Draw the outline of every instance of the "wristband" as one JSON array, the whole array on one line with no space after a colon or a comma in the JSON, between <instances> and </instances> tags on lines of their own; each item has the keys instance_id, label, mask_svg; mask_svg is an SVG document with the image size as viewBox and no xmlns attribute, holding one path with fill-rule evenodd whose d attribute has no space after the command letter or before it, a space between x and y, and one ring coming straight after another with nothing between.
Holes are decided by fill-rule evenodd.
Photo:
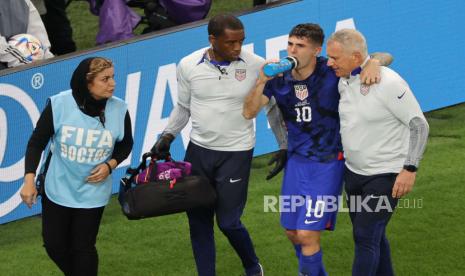
<instances>
[{"instance_id":1,"label":"wristband","mask_svg":"<svg viewBox=\"0 0 465 276\"><path fill-rule=\"evenodd\" d=\"M110 164L106 161L103 163L106 164L109 170L109 174L113 173L112 172L112 169Z\"/></svg>"}]
</instances>

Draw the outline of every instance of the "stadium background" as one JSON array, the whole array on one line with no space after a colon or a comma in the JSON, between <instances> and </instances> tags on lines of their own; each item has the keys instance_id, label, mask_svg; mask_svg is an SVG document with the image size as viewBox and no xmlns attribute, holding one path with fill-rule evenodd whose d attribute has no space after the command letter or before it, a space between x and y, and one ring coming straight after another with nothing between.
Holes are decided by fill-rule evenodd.
<instances>
[{"instance_id":1,"label":"stadium background","mask_svg":"<svg viewBox=\"0 0 465 276\"><path fill-rule=\"evenodd\" d=\"M40 212L40 204L28 211L22 204L17 207L17 192L22 183L22 158L27 141L39 112L48 97L68 88L70 74L79 61L86 56L103 55L116 61L117 88L116 95L129 102L135 127L135 144L130 163L135 165L141 154L148 149L163 128L176 97L175 80L175 66L179 59L196 49L208 46L205 21L172 31L164 32L77 53L37 65L0 73L0 224ZM465 58L465 37L461 17L465 9L463 1L318 1L295 1L240 16L246 27L246 48L266 58L285 56L286 34L293 25L303 22L318 22L329 36L338 25L354 27L363 32L367 38L370 51L388 51L396 58L392 67L409 82L423 109L428 111L464 102L465 77L462 65ZM463 132L464 106L459 106L427 114L431 129L430 141L414 192L404 200L389 230L392 238L394 261L399 275L462 275L465 266L457 261L464 258L463 218L460 218L460 201L459 184L463 182ZM194 275L185 219L182 215L138 222L126 222L119 212L114 200L107 209L98 242L102 265L102 275L124 275L130 272L135 275ZM279 178L267 184L264 180L266 157L255 158L248 205L245 218L269 275L295 275L295 261L292 257L292 250L281 233L278 222L278 213L263 213L263 195L279 194ZM28 275L30 271L40 275L56 275L56 271L40 248L40 224L35 217L1 226L0 253L10 261L0 263L0 275ZM352 244L346 213L339 216L338 231L325 236L326 257L329 273L339 275L347 275L350 268ZM240 270L238 261L222 237L218 237L218 275L238 275ZM257 119L257 156L272 151L277 147L263 115ZM174 155L181 159L188 132L184 131L184 139L178 138L174 145ZM125 169L124 165L114 174L115 182ZM171 258L184 260L180 264ZM175 243L166 242L175 239Z\"/></svg>"}]
</instances>

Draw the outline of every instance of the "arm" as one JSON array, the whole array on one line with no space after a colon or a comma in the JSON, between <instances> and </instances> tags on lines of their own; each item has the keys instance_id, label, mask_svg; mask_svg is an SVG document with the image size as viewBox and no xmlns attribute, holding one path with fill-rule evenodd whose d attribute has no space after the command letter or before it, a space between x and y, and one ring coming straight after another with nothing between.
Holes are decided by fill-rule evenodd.
<instances>
[{"instance_id":1,"label":"arm","mask_svg":"<svg viewBox=\"0 0 465 276\"><path fill-rule=\"evenodd\" d=\"M285 123L282 115L273 96L269 101L265 108L268 121L277 141L279 148L287 150L287 131L285 127ZM264 97L268 99L265 95Z\"/></svg>"},{"instance_id":2,"label":"arm","mask_svg":"<svg viewBox=\"0 0 465 276\"><path fill-rule=\"evenodd\" d=\"M118 164L119 164L126 159L129 155L132 149L133 145L132 128L130 116L128 111L126 111L124 127L124 136L122 140L115 143L115 145L111 158L110 162L111 160L112 169L116 168Z\"/></svg>"},{"instance_id":3,"label":"arm","mask_svg":"<svg viewBox=\"0 0 465 276\"><path fill-rule=\"evenodd\" d=\"M381 93L380 96L386 104L389 110L400 122L409 127L410 133L409 147L406 159L404 163L404 167L397 176L392 192L392 196L399 198L412 190L415 182L416 174L416 169L422 156L426 146L429 129L427 122L419 105L408 85L404 80L399 78L387 84L387 89L386 93Z\"/></svg>"},{"instance_id":4,"label":"arm","mask_svg":"<svg viewBox=\"0 0 465 276\"><path fill-rule=\"evenodd\" d=\"M374 84L375 83L379 83L380 79L380 66L388 66L392 63L393 59L392 55L388 53L383 53L378 52L370 54L370 58L365 65L360 75L361 83L368 85Z\"/></svg>"},{"instance_id":5,"label":"arm","mask_svg":"<svg viewBox=\"0 0 465 276\"><path fill-rule=\"evenodd\" d=\"M379 65L382 66L389 66L393 61L393 57L390 53L380 52L377 52L370 54L371 59L373 59L379 61Z\"/></svg>"},{"instance_id":6,"label":"arm","mask_svg":"<svg viewBox=\"0 0 465 276\"><path fill-rule=\"evenodd\" d=\"M51 104L49 101L41 115L33 132L28 142L25 158L25 170L24 183L20 193L20 195L23 201L29 208L36 203L37 191L34 183L35 173L39 164L41 155L47 144L54 133L53 122L53 116Z\"/></svg>"},{"instance_id":7,"label":"arm","mask_svg":"<svg viewBox=\"0 0 465 276\"><path fill-rule=\"evenodd\" d=\"M272 78L265 76L263 72L263 65L260 71L259 76L254 86L245 99L242 114L244 118L249 120L255 118L261 109L263 107L268 104L269 100L268 96L263 95L264 87L265 89L266 82Z\"/></svg>"},{"instance_id":8,"label":"arm","mask_svg":"<svg viewBox=\"0 0 465 276\"><path fill-rule=\"evenodd\" d=\"M168 123L163 133L168 133L174 136L174 137L178 135L181 130L186 126L189 120L190 116L190 110L179 104L175 106L170 115Z\"/></svg>"},{"instance_id":9,"label":"arm","mask_svg":"<svg viewBox=\"0 0 465 276\"><path fill-rule=\"evenodd\" d=\"M178 95L178 100L177 104L171 113L169 118L168 125L155 143L151 150L151 152L159 158L164 159L169 156L170 144L174 141L175 137L187 124L189 120L190 116L190 101L191 99L190 84L186 76L183 65L183 61L182 60L177 69Z\"/></svg>"},{"instance_id":10,"label":"arm","mask_svg":"<svg viewBox=\"0 0 465 276\"><path fill-rule=\"evenodd\" d=\"M6 38L0 35L0 62L7 63L9 67L13 67L18 66L24 64L30 63L18 49L8 44Z\"/></svg>"},{"instance_id":11,"label":"arm","mask_svg":"<svg viewBox=\"0 0 465 276\"><path fill-rule=\"evenodd\" d=\"M44 58L50 58L54 56L50 51L51 44L49 40L48 35L39 13L30 0L25 0L29 7L29 21L27 31L27 33L34 36L40 40L44 48Z\"/></svg>"},{"instance_id":12,"label":"arm","mask_svg":"<svg viewBox=\"0 0 465 276\"><path fill-rule=\"evenodd\" d=\"M128 157L132 149L133 144L132 129L130 117L128 111L126 111L124 126L124 134L123 139L115 144L112 155L110 159L94 167L90 174L87 178L86 181L90 183L99 183L105 180L112 172L122 161Z\"/></svg>"},{"instance_id":13,"label":"arm","mask_svg":"<svg viewBox=\"0 0 465 276\"><path fill-rule=\"evenodd\" d=\"M273 168L270 171L265 180L269 180L276 175L284 168L287 161L287 132L283 118L281 113L277 105L274 97L272 97L266 107L268 121L274 134L278 144L280 150L275 153L269 161L268 164L269 165L275 164Z\"/></svg>"},{"instance_id":14,"label":"arm","mask_svg":"<svg viewBox=\"0 0 465 276\"><path fill-rule=\"evenodd\" d=\"M54 135L53 119L53 115L51 103L48 102L44 110L40 116L35 128L28 142L25 157L25 175L30 174L34 176L40 161L41 155L44 150L49 142L51 137Z\"/></svg>"},{"instance_id":15,"label":"arm","mask_svg":"<svg viewBox=\"0 0 465 276\"><path fill-rule=\"evenodd\" d=\"M416 176L416 170L423 155L426 145L429 131L429 127L427 121L423 118L419 117L415 117L410 120L409 126L410 130L409 149L404 165L404 169L400 172L396 179L393 189L392 194L393 197L398 198L409 193L413 188L415 182Z\"/></svg>"},{"instance_id":16,"label":"arm","mask_svg":"<svg viewBox=\"0 0 465 276\"><path fill-rule=\"evenodd\" d=\"M409 124L410 132L409 148L408 152L407 157L404 164L406 166L414 166L418 168L420 160L421 160L426 147L429 131L429 126L427 122L424 118L419 117L415 117L411 119Z\"/></svg>"}]
</instances>

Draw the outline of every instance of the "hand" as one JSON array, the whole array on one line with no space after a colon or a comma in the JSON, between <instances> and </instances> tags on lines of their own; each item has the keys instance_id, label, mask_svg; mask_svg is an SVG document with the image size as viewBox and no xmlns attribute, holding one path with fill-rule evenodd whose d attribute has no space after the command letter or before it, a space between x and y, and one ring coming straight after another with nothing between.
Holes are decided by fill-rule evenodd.
<instances>
[{"instance_id":1,"label":"hand","mask_svg":"<svg viewBox=\"0 0 465 276\"><path fill-rule=\"evenodd\" d=\"M362 71L361 70L360 79L362 84L371 85L379 82L381 78L380 77L380 63L377 59L373 59L373 58L368 60Z\"/></svg>"},{"instance_id":2,"label":"hand","mask_svg":"<svg viewBox=\"0 0 465 276\"><path fill-rule=\"evenodd\" d=\"M280 61L277 59L270 59L272 60L267 60L263 65L259 73L259 76L257 80L257 84L264 84L268 81L272 79L277 76L282 76L282 74L278 74L278 75L272 77L268 77L268 76L264 74L263 68L268 64L272 63L276 63Z\"/></svg>"},{"instance_id":3,"label":"hand","mask_svg":"<svg viewBox=\"0 0 465 276\"><path fill-rule=\"evenodd\" d=\"M28 207L29 208L31 208L33 204L36 204L37 194L38 194L34 181L35 174L31 173L29 173L25 175L24 179L24 183L22 188L20 192L20 196L22 200Z\"/></svg>"},{"instance_id":4,"label":"hand","mask_svg":"<svg viewBox=\"0 0 465 276\"><path fill-rule=\"evenodd\" d=\"M91 173L86 179L87 182L90 183L98 183L104 181L110 174L110 170L106 164L104 163L102 163L98 165L91 171Z\"/></svg>"},{"instance_id":5,"label":"hand","mask_svg":"<svg viewBox=\"0 0 465 276\"><path fill-rule=\"evenodd\" d=\"M172 134L167 133L163 133L159 138L155 144L152 148L151 151L156 158L159 159L167 159L170 154L170 145L175 138Z\"/></svg>"},{"instance_id":6,"label":"hand","mask_svg":"<svg viewBox=\"0 0 465 276\"><path fill-rule=\"evenodd\" d=\"M410 172L406 170L402 170L398 175L396 178L395 184L394 184L392 192L392 197L397 198L399 198L409 193L413 188L416 176L416 172Z\"/></svg>"},{"instance_id":7,"label":"hand","mask_svg":"<svg viewBox=\"0 0 465 276\"><path fill-rule=\"evenodd\" d=\"M16 67L20 65L27 64L32 62L32 59L30 59L26 58L20 50L16 47L12 45L9 45L8 48L9 48L8 51L13 58L13 59L7 62L7 67L9 68Z\"/></svg>"},{"instance_id":8,"label":"hand","mask_svg":"<svg viewBox=\"0 0 465 276\"><path fill-rule=\"evenodd\" d=\"M284 168L287 161L287 150L285 149L281 149L273 155L273 156L268 163L269 166L275 163L275 164L274 168L270 171L265 180L269 180L275 176Z\"/></svg>"}]
</instances>

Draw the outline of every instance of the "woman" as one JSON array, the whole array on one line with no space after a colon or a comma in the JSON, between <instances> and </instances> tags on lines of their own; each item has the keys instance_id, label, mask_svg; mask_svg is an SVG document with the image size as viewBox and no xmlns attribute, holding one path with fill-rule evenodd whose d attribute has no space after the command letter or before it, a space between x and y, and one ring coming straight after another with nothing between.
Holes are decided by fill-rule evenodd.
<instances>
[{"instance_id":1,"label":"woman","mask_svg":"<svg viewBox=\"0 0 465 276\"><path fill-rule=\"evenodd\" d=\"M126 104L121 100L113 96L115 85L113 64L110 60L99 57L84 59L72 74L71 85L72 91L63 92L51 97L40 117L28 144L26 154L24 185L20 193L24 202L30 207L35 203L37 194L34 182L35 174L42 152L51 138L52 154L45 180L45 193L42 197L42 233L45 247L49 256L66 275L97 275L98 259L95 243L104 207L108 202L111 194L112 184L111 171L130 154L133 143L131 123Z\"/></svg>"}]
</instances>

